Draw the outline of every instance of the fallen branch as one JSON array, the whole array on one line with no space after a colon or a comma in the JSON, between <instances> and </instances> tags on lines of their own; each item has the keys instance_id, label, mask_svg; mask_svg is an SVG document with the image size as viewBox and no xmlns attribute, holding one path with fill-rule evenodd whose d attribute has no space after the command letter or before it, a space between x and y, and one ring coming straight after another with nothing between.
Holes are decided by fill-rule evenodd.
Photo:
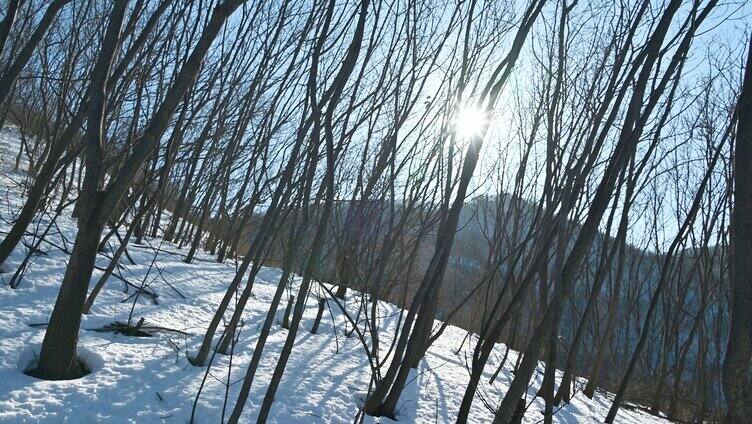
<instances>
[{"instance_id":1,"label":"fallen branch","mask_svg":"<svg viewBox=\"0 0 752 424\"><path fill-rule=\"evenodd\" d=\"M144 318L142 317L135 326L117 321L99 328L86 329L90 331L103 332L108 332L137 337L150 337L155 336L155 333L159 331L176 333L184 335L191 336L192 334L176 329L166 327L149 325L144 325Z\"/></svg>"}]
</instances>

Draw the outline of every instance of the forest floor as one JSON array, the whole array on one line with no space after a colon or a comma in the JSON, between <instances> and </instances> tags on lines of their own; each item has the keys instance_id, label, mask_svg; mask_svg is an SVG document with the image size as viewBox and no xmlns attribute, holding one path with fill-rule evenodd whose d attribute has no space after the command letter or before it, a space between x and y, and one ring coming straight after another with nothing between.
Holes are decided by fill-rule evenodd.
<instances>
[{"instance_id":1,"label":"forest floor","mask_svg":"<svg viewBox=\"0 0 752 424\"><path fill-rule=\"evenodd\" d=\"M127 250L134 263L122 257L120 270L110 279L81 325L79 355L92 371L83 378L66 381L43 381L24 374L39 350L76 233L69 207L56 221L30 261L16 290L7 285L26 256L25 246L18 247L0 275L0 422L141 423L188 423L198 390L208 370L190 365L185 355L196 351L206 327L235 273L236 262L217 263L214 257L202 252L190 265L183 262L187 250L162 240L146 238L141 245L131 243ZM357 336L349 338L344 334L350 326L336 303L330 300L317 335L309 332L316 313L318 296L325 294L317 283L308 297L306 312L268 422L281 423L351 423L369 386L370 370L364 348ZM408 381L399 402L398 421L409 423L453 423L469 377L467 367L475 340L465 340L463 329L450 326L432 347ZM219 423L232 409L281 271L263 267L253 287L254 296L245 309L243 326L233 356L215 355L196 408L197 422ZM9 221L22 205L24 173L12 171L20 141L16 132L7 129L0 132L0 236L9 230ZM488 380L506 351L503 344L497 345L474 402L469 421L482 424L493 420L492 408L498 404L510 381L517 354L511 351L505 367L493 385ZM243 416L243 422L254 422L287 332L279 323L285 309L280 308ZM601 423L610 405L611 394L598 392L592 401L580 393L585 381L577 380L578 389L571 402L556 411L554 423ZM380 301L382 350L388 349L400 317L400 308ZM541 363L527 395L531 403L524 420L528 423L541 422L544 402L535 397L544 370ZM143 318L142 328L153 334L150 338L96 331L116 322L136 324ZM624 423L667 422L638 408L629 406L622 408L616 421ZM120 278L156 293L156 303L144 295L137 296ZM344 306L354 315L362 295L350 291ZM38 232L44 231L51 217L42 215L31 227ZM98 255L97 266L105 269L113 252L108 251ZM365 423L390 423L391 419L366 417ZM95 269L91 285L97 281L102 272ZM34 243L34 237L27 235L25 242Z\"/></svg>"}]
</instances>

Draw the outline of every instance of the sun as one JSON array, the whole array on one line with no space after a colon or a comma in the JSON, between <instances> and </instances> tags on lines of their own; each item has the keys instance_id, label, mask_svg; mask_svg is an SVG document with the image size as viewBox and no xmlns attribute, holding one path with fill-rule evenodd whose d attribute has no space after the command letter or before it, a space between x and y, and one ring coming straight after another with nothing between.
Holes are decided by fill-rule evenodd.
<instances>
[{"instance_id":1,"label":"sun","mask_svg":"<svg viewBox=\"0 0 752 424\"><path fill-rule=\"evenodd\" d=\"M454 123L456 135L464 139L470 139L482 135L484 128L486 127L487 121L486 113L482 110L472 105L468 105L458 110Z\"/></svg>"}]
</instances>

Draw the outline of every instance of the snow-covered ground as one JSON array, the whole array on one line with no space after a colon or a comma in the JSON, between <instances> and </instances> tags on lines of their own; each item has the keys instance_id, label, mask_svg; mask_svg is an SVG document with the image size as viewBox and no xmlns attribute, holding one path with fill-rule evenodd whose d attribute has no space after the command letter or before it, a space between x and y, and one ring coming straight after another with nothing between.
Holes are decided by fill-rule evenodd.
<instances>
[{"instance_id":1,"label":"snow-covered ground","mask_svg":"<svg viewBox=\"0 0 752 424\"><path fill-rule=\"evenodd\" d=\"M71 247L77 229L68 209L58 220L40 247L44 253L34 257L17 289L7 285L14 272L1 274L0 291L0 422L141 423L188 423L195 397L207 370L189 365L185 354L196 350L209 320L236 271L233 261L220 264L207 254L200 254L191 265L182 261L186 251L160 239L147 239L142 246L133 244L127 249L136 265L122 259L121 277L137 285L146 284L158 294L158 305L142 296L136 300L119 279L112 276L81 325L79 355L94 371L87 376L71 381L41 381L23 373L38 352L67 261L67 254L60 248ZM370 369L358 337L345 337L345 319L331 301L317 335L309 333L315 314L319 288L315 286L292 354L268 422L283 423L351 423L369 383ZM472 354L468 343L456 354L465 334L463 330L451 326L433 346L411 378L400 399L398 418L400 422L453 423L468 380L466 361ZM216 355L196 409L197 422L220 423L226 398L226 414L232 409L262 322L281 272L277 269L263 268L254 284L254 296L246 307L243 328L230 365L230 356ZM14 131L0 131L0 236L10 228L7 222L22 204L21 185L24 175L11 171L20 140ZM506 367L493 385L487 383L505 349L498 344L474 402L470 421L478 424L492 421L492 411L484 404L497 405L510 380L516 354L512 351ZM254 422L287 331L275 324L242 419L246 422ZM600 392L592 401L578 392L571 401L556 412L553 421L564 423L602 422L610 404L609 396ZM132 312L132 324L144 317L144 326L157 326L173 330L157 331L155 337L132 337L94 330L117 321L125 323ZM395 305L381 304L383 324L382 345L389 345L400 310ZM532 402L524 421L534 423L542 421L543 401L534 398L542 374L542 366L527 396ZM617 421L627 423L666 422L636 408L622 408ZM5 265L5 270L14 271L26 256L22 245ZM391 419L366 417L366 423L389 423ZM97 259L97 266L105 268L109 261L104 253ZM50 220L46 215L36 222L42 230ZM356 298L350 297L346 304L354 310ZM97 281L102 272L94 271L91 286Z\"/></svg>"}]
</instances>

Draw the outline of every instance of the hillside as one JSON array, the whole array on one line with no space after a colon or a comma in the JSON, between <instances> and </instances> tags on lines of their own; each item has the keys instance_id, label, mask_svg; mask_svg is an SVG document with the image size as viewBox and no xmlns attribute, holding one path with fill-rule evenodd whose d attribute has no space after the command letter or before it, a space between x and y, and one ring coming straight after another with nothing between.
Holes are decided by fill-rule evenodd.
<instances>
[{"instance_id":1,"label":"hillside","mask_svg":"<svg viewBox=\"0 0 752 424\"><path fill-rule=\"evenodd\" d=\"M210 317L236 271L234 262L217 263L215 258L201 253L191 265L182 262L186 251L164 240L146 238L142 245L131 244L127 250L133 263L124 258L116 277L110 279L81 326L79 354L92 372L81 379L66 381L43 381L23 374L35 360L63 273L77 228L68 207L51 227L32 258L15 290L7 285L27 254L18 248L5 268L0 289L0 378L4 389L0 395L0 422L85 422L188 423L197 391L207 377L196 409L196 422L221 422L224 402L231 409L252 352L259 327L280 276L278 269L263 268L254 285L254 296L246 308L240 338L232 357L216 354L210 370L191 366L185 356L195 349ZM357 337L346 337L347 320L331 298L317 335L308 332L315 317L317 296L324 292L314 284L297 341L273 407L270 421L278 423L352 423L368 387L370 372L363 345ZM402 395L397 419L401 422L432 423L453 422L468 379L466 360L472 353L464 331L451 325L433 346L412 376ZM11 169L19 141L16 132L5 130L0 137L2 172L3 221L0 231L7 231L10 214L21 206L24 175ZM470 416L470 422L490 422L494 413L483 404L495 405L505 391L517 354L511 351L503 371L493 385L488 382L506 348L500 343L492 356ZM278 323L273 330L242 420L252 423L287 332ZM555 423L601 422L610 405L610 394L598 393L592 401L578 392L571 403L560 408L554 416ZM528 400L532 402L523 421L531 423L540 422L544 402L534 397L544 369L540 365L533 385L528 389ZM379 302L384 337L392 338L401 312L395 305ZM620 411L617 422L631 423L665 422L629 405ZM140 328L153 336L137 337L101 331L105 327L117 322L135 324L144 319ZM97 268L106 268L110 252L106 251L97 256ZM43 216L32 227L42 231L48 227L50 216ZM351 291L344 307L355 310L357 293ZM365 422L391 422L386 418L366 417ZM155 295L136 294L135 286ZM36 241L33 236L26 236L27 247ZM101 270L94 270L93 283L101 274ZM390 343L382 342L384 354Z\"/></svg>"}]
</instances>

